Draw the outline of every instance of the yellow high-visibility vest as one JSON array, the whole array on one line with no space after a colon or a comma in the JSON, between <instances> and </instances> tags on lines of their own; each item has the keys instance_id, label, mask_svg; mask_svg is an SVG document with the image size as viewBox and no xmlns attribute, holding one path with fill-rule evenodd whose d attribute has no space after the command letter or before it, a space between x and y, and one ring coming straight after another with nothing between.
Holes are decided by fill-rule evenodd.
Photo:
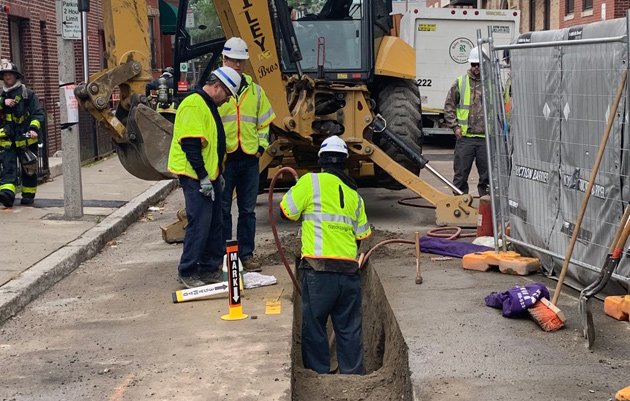
<instances>
[{"instance_id":1,"label":"yellow high-visibility vest","mask_svg":"<svg viewBox=\"0 0 630 401\"><path fill-rule=\"evenodd\" d=\"M357 257L357 251L356 240L361 240L371 235L371 229L368 223L363 200L357 191L344 184L342 180L331 173L309 173L301 177L296 184L284 196L280 205L283 214L289 219L295 221L302 217L302 257L348 260L355 261Z\"/></svg>"},{"instance_id":2,"label":"yellow high-visibility vest","mask_svg":"<svg viewBox=\"0 0 630 401\"><path fill-rule=\"evenodd\" d=\"M233 153L240 147L245 154L255 155L260 147L267 149L269 142L269 126L275 117L271 104L264 91L260 86L253 82L249 75L243 73L242 77L247 83L246 89L237 96L236 100L233 96L219 108L226 135L226 149L228 153Z\"/></svg>"},{"instance_id":3,"label":"yellow high-visibility vest","mask_svg":"<svg viewBox=\"0 0 630 401\"><path fill-rule=\"evenodd\" d=\"M471 92L470 77L466 74L457 78L459 93L459 102L457 106L456 113L459 127L460 127L462 136L469 137L485 137L485 135L477 133L473 134L468 134L468 123L471 101Z\"/></svg>"},{"instance_id":4,"label":"yellow high-visibility vest","mask_svg":"<svg viewBox=\"0 0 630 401\"><path fill-rule=\"evenodd\" d=\"M173 132L173 136L169 153L168 166L169 171L178 175L184 175L195 179L199 179L195 171L187 160L186 155L181 146L181 140L184 138L201 138L202 144L202 156L207 173L208 172L210 180L214 180L218 177L219 171L219 159L217 151L218 134L217 131L217 124L208 106L203 98L200 94L195 93L188 96L182 101L177 110Z\"/></svg>"}]
</instances>

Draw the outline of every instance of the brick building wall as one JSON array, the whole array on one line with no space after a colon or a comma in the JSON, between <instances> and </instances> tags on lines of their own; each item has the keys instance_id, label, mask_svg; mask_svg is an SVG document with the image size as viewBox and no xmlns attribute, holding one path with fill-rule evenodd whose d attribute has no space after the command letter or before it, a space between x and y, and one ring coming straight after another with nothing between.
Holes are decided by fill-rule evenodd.
<instances>
[{"instance_id":1,"label":"brick building wall","mask_svg":"<svg viewBox=\"0 0 630 401\"><path fill-rule=\"evenodd\" d=\"M567 0L560 0L559 18L560 22L560 28L586 24L599 21L625 16L625 12L630 2L627 0L620 1L610 0L592 0L592 8L584 10L584 0L573 0L573 12L568 12L567 7Z\"/></svg>"},{"instance_id":2,"label":"brick building wall","mask_svg":"<svg viewBox=\"0 0 630 401\"><path fill-rule=\"evenodd\" d=\"M49 153L53 153L60 148L59 113L58 107L59 97L58 84L59 80L56 35L56 11L55 0L30 1L26 0L12 0L3 3L8 6L0 10L0 57L12 59L18 50L21 54L21 60L15 60L25 77L23 82L35 91L47 113L47 135L49 146ZM20 49L14 49L18 42ZM12 24L16 29L9 29Z\"/></svg>"}]
</instances>

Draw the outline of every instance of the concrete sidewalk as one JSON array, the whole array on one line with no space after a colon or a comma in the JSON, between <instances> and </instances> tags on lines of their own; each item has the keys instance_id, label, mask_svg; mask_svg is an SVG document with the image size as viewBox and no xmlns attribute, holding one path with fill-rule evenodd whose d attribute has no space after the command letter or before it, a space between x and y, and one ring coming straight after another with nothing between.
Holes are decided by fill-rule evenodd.
<instances>
[{"instance_id":1,"label":"concrete sidewalk","mask_svg":"<svg viewBox=\"0 0 630 401\"><path fill-rule=\"evenodd\" d=\"M82 262L94 256L106 243L122 233L126 228L140 217L151 205L164 199L176 186L176 180L154 182L141 180L128 173L122 166L116 155L82 168L82 183L84 218L77 220L65 220L64 214L63 175L53 177L61 172L59 161L51 163L52 179L38 187L34 207L22 207L17 198L13 208L0 210L0 223L3 227L0 245L3 251L0 255L0 323L12 316L40 294L73 270Z\"/></svg>"}]
</instances>

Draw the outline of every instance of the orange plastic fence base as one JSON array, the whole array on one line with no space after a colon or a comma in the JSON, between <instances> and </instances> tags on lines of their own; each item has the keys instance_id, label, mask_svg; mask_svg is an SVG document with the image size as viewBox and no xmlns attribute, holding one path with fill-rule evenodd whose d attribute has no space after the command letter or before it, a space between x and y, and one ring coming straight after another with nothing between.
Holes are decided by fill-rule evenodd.
<instances>
[{"instance_id":1,"label":"orange plastic fence base","mask_svg":"<svg viewBox=\"0 0 630 401\"><path fill-rule=\"evenodd\" d=\"M604 310L607 315L613 318L621 321L625 321L629 320L630 312L630 294L625 296L607 296L604 301Z\"/></svg>"},{"instance_id":2,"label":"orange plastic fence base","mask_svg":"<svg viewBox=\"0 0 630 401\"><path fill-rule=\"evenodd\" d=\"M516 252L512 251L502 251L498 252L492 251L487 251L468 254L462 258L462 264L464 269L480 271L486 271L498 268L500 272L507 274L522 275L528 275L540 270L541 265L540 260L536 258L526 257L522 256Z\"/></svg>"}]
</instances>

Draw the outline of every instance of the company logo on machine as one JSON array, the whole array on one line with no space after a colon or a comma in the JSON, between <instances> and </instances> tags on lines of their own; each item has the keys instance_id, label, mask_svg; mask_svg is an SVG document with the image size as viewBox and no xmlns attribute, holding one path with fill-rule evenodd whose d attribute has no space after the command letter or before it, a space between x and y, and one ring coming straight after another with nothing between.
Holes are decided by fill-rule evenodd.
<instances>
[{"instance_id":1,"label":"company logo on machine","mask_svg":"<svg viewBox=\"0 0 630 401\"><path fill-rule=\"evenodd\" d=\"M473 47L474 47L473 42L466 38L461 37L454 40L449 47L449 54L452 60L459 64L464 64L468 62L468 57Z\"/></svg>"}]
</instances>

